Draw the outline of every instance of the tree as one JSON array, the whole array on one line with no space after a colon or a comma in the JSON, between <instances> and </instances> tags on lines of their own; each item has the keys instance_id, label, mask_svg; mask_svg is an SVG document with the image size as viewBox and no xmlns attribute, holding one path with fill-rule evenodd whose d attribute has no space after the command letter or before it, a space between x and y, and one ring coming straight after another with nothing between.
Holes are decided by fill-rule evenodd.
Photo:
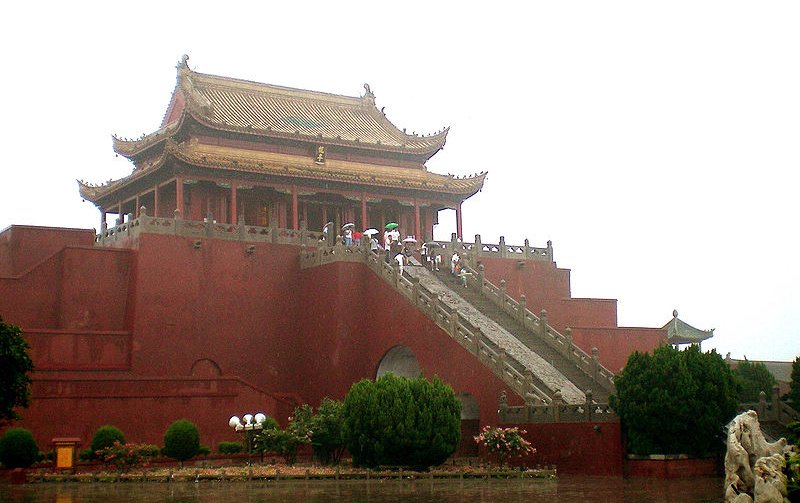
<instances>
[{"instance_id":1,"label":"tree","mask_svg":"<svg viewBox=\"0 0 800 503\"><path fill-rule=\"evenodd\" d=\"M423 378L410 379L399 377L389 373L375 381L363 380L353 385L344 400L344 433L346 445L353 458L354 464L362 466L399 465L423 468L440 464L455 451L460 439L460 403L452 389L436 377L430 382Z\"/></svg>"},{"instance_id":2,"label":"tree","mask_svg":"<svg viewBox=\"0 0 800 503\"><path fill-rule=\"evenodd\" d=\"M37 445L30 431L22 428L12 428L7 430L0 440L0 463L7 468L25 468L30 466L37 461L39 453Z\"/></svg>"},{"instance_id":3,"label":"tree","mask_svg":"<svg viewBox=\"0 0 800 503\"><path fill-rule=\"evenodd\" d=\"M163 454L168 457L179 460L182 466L184 461L193 457L198 454L200 447L200 436L197 427L190 421L186 419L181 419L172 423L167 430L164 437L164 441Z\"/></svg>"},{"instance_id":4,"label":"tree","mask_svg":"<svg viewBox=\"0 0 800 503\"><path fill-rule=\"evenodd\" d=\"M310 425L312 448L315 457L324 464L331 463L338 463L345 449L344 428L344 402L325 397L322 401Z\"/></svg>"},{"instance_id":5,"label":"tree","mask_svg":"<svg viewBox=\"0 0 800 503\"><path fill-rule=\"evenodd\" d=\"M763 362L756 362L752 363L746 360L739 362L734 371L736 379L741 391L738 398L742 402L755 402L759 400L760 392L764 392L769 400L772 395L773 389L777 384L776 380Z\"/></svg>"},{"instance_id":6,"label":"tree","mask_svg":"<svg viewBox=\"0 0 800 503\"><path fill-rule=\"evenodd\" d=\"M800 356L795 358L792 366L790 386L790 390L788 394L788 399L795 410L800 410Z\"/></svg>"},{"instance_id":7,"label":"tree","mask_svg":"<svg viewBox=\"0 0 800 503\"><path fill-rule=\"evenodd\" d=\"M703 455L722 452L724 448L725 426L737 413L739 389L732 371L714 350L704 353L694 344L682 352L668 345L657 348L652 354L635 352L630 356L624 370L615 378L616 394L611 397L611 406L620 417L629 452L635 454L680 454Z\"/></svg>"},{"instance_id":8,"label":"tree","mask_svg":"<svg viewBox=\"0 0 800 503\"><path fill-rule=\"evenodd\" d=\"M125 444L126 440L123 432L118 427L111 425L104 425L97 429L94 434L90 445L91 453L91 459L96 459L98 455L97 453L112 446L116 443Z\"/></svg>"},{"instance_id":9,"label":"tree","mask_svg":"<svg viewBox=\"0 0 800 503\"><path fill-rule=\"evenodd\" d=\"M23 337L20 327L4 323L0 316L0 425L7 421L21 419L15 411L15 407L28 407L30 400L30 394L29 387L31 380L28 374L33 370L34 366L29 356L29 346Z\"/></svg>"}]
</instances>

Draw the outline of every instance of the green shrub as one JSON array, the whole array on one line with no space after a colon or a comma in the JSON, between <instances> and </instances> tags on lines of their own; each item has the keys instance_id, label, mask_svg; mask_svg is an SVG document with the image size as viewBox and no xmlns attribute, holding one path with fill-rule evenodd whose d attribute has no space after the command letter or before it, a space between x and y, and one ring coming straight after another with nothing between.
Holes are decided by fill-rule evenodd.
<instances>
[{"instance_id":1,"label":"green shrub","mask_svg":"<svg viewBox=\"0 0 800 503\"><path fill-rule=\"evenodd\" d=\"M241 453L244 448L242 442L234 441L223 441L218 444L218 452L225 455L236 454Z\"/></svg>"},{"instance_id":2,"label":"green shrub","mask_svg":"<svg viewBox=\"0 0 800 503\"><path fill-rule=\"evenodd\" d=\"M744 402L758 402L762 391L766 394L767 399L771 398L773 393L773 389L777 384L776 380L763 362L758 362L752 363L746 360L738 363L734 371L736 381L740 388L739 401Z\"/></svg>"},{"instance_id":3,"label":"green shrub","mask_svg":"<svg viewBox=\"0 0 800 503\"><path fill-rule=\"evenodd\" d=\"M679 454L704 455L721 453L725 447L725 426L736 414L738 407L738 388L732 371L715 350L705 353L694 345L682 351L669 346L658 347L652 354L635 352L630 356L624 369L615 378L616 394L610 398L610 405L620 418L629 453L642 455L657 454Z\"/></svg>"},{"instance_id":4,"label":"green shrub","mask_svg":"<svg viewBox=\"0 0 800 503\"><path fill-rule=\"evenodd\" d=\"M159 446L151 444L138 444L139 450L143 456L150 458L155 458L161 455L161 450Z\"/></svg>"},{"instance_id":5,"label":"green shrub","mask_svg":"<svg viewBox=\"0 0 800 503\"><path fill-rule=\"evenodd\" d=\"M206 445L200 445L198 449L197 455L202 456L206 456L211 455L212 451L210 447Z\"/></svg>"},{"instance_id":6,"label":"green shrub","mask_svg":"<svg viewBox=\"0 0 800 503\"><path fill-rule=\"evenodd\" d=\"M200 448L200 438L198 429L192 422L186 419L182 419L176 421L170 425L165 434L164 439L164 443L163 454L167 457L180 461L182 466L184 461L197 455Z\"/></svg>"},{"instance_id":7,"label":"green shrub","mask_svg":"<svg viewBox=\"0 0 800 503\"><path fill-rule=\"evenodd\" d=\"M39 450L33 437L32 433L28 430L20 428L13 428L6 431L2 438L0 438L0 463L8 468L25 468L30 466L38 460L39 454Z\"/></svg>"},{"instance_id":8,"label":"green shrub","mask_svg":"<svg viewBox=\"0 0 800 503\"><path fill-rule=\"evenodd\" d=\"M800 410L800 356L797 356L793 362L790 377L790 390L787 396L788 399L795 410Z\"/></svg>"},{"instance_id":9,"label":"green shrub","mask_svg":"<svg viewBox=\"0 0 800 503\"><path fill-rule=\"evenodd\" d=\"M333 400L326 397L322 401L315 414L303 428L311 433L311 443L314 457L324 464L333 463L338 463L345 449L344 430L344 402ZM295 418L299 415L296 410Z\"/></svg>"},{"instance_id":10,"label":"green shrub","mask_svg":"<svg viewBox=\"0 0 800 503\"><path fill-rule=\"evenodd\" d=\"M354 464L361 466L391 465L424 468L440 464L455 451L460 439L460 403L452 389L437 378L430 382L423 378L409 379L387 374L375 381L362 380L351 387L344 401L344 435L347 448L353 457Z\"/></svg>"},{"instance_id":11,"label":"green shrub","mask_svg":"<svg viewBox=\"0 0 800 503\"><path fill-rule=\"evenodd\" d=\"M794 421L787 425L788 432L786 436L787 442L792 445L800 447L800 421Z\"/></svg>"},{"instance_id":12,"label":"green shrub","mask_svg":"<svg viewBox=\"0 0 800 503\"><path fill-rule=\"evenodd\" d=\"M158 452L157 446L146 444L135 444L114 442L113 445L97 451L96 455L104 464L113 466L119 471L127 471L131 468L145 465L153 455L153 447Z\"/></svg>"},{"instance_id":13,"label":"green shrub","mask_svg":"<svg viewBox=\"0 0 800 503\"><path fill-rule=\"evenodd\" d=\"M112 425L104 425L97 429L92 439L90 446L91 452L91 457L88 459L99 459L97 452L112 446L116 443L125 444L126 440L122 431L118 428Z\"/></svg>"}]
</instances>

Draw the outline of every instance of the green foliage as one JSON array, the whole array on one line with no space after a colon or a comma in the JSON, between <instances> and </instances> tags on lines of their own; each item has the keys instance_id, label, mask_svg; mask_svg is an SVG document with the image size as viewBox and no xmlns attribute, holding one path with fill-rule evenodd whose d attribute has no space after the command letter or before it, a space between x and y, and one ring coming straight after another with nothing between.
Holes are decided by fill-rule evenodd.
<instances>
[{"instance_id":1,"label":"green foliage","mask_svg":"<svg viewBox=\"0 0 800 503\"><path fill-rule=\"evenodd\" d=\"M787 476L787 489L789 500L792 502L800 501L800 453L796 452L786 456L786 463L784 468L784 472Z\"/></svg>"},{"instance_id":2,"label":"green foliage","mask_svg":"<svg viewBox=\"0 0 800 503\"><path fill-rule=\"evenodd\" d=\"M186 419L181 419L172 423L167 430L164 437L164 443L163 454L167 457L180 461L182 466L183 461L192 458L198 454L200 447L200 436L197 427L190 421Z\"/></svg>"},{"instance_id":3,"label":"green foliage","mask_svg":"<svg viewBox=\"0 0 800 503\"><path fill-rule=\"evenodd\" d=\"M479 435L474 437L475 442L487 449L487 451L497 455L499 459L501 467L514 456L522 457L536 452L531 443L522 436L528 433L524 430L520 430L516 427L504 428L487 426L484 427Z\"/></svg>"},{"instance_id":4,"label":"green foliage","mask_svg":"<svg viewBox=\"0 0 800 503\"><path fill-rule=\"evenodd\" d=\"M198 449L197 455L202 456L209 456L212 452L211 448L209 446L201 444Z\"/></svg>"},{"instance_id":5,"label":"green foliage","mask_svg":"<svg viewBox=\"0 0 800 503\"><path fill-rule=\"evenodd\" d=\"M344 436L346 445L353 458L354 464L362 466L397 465L425 468L442 463L454 452L460 439L460 403L452 389L436 377L430 382L423 378L409 379L387 374L375 381L363 380L353 385L344 400Z\"/></svg>"},{"instance_id":6,"label":"green foliage","mask_svg":"<svg viewBox=\"0 0 800 503\"><path fill-rule=\"evenodd\" d=\"M321 463L338 463L345 449L344 426L344 402L330 399L325 397L318 408L311 427L312 435L312 448L315 456Z\"/></svg>"},{"instance_id":7,"label":"green foliage","mask_svg":"<svg viewBox=\"0 0 800 503\"><path fill-rule=\"evenodd\" d=\"M635 352L630 356L624 370L615 378L616 392L610 399L611 406L619 416L627 439L628 452L641 455L658 454L679 454L704 455L723 452L724 448L725 426L735 415L738 407L738 388L732 371L714 350L704 353L694 344L682 352L668 345L657 348L652 354Z\"/></svg>"},{"instance_id":8,"label":"green foliage","mask_svg":"<svg viewBox=\"0 0 800 503\"><path fill-rule=\"evenodd\" d=\"M96 452L97 458L107 465L114 466L117 470L126 472L131 468L146 465L148 460L158 454L158 447L147 444L140 444L122 443L115 441L112 445L104 448Z\"/></svg>"},{"instance_id":9,"label":"green foliage","mask_svg":"<svg viewBox=\"0 0 800 503\"><path fill-rule=\"evenodd\" d=\"M795 421L787 424L788 433L786 436L787 442L792 445L800 447L800 421Z\"/></svg>"},{"instance_id":10,"label":"green foliage","mask_svg":"<svg viewBox=\"0 0 800 503\"><path fill-rule=\"evenodd\" d=\"M800 410L800 356L795 358L792 366L790 386L790 390L788 394L788 399L791 403L793 408L796 410Z\"/></svg>"},{"instance_id":11,"label":"green foliage","mask_svg":"<svg viewBox=\"0 0 800 503\"><path fill-rule=\"evenodd\" d=\"M307 434L310 438L314 457L323 464L338 463L345 449L343 432L344 412L344 403L326 397L322 401L315 415L311 406L306 404L295 409L290 425L298 435Z\"/></svg>"},{"instance_id":12,"label":"green foliage","mask_svg":"<svg viewBox=\"0 0 800 503\"><path fill-rule=\"evenodd\" d=\"M90 447L90 453L88 459L100 459L98 452L110 447L116 443L125 444L126 442L125 436L121 430L115 426L111 425L105 425L98 428L94 433Z\"/></svg>"},{"instance_id":13,"label":"green foliage","mask_svg":"<svg viewBox=\"0 0 800 503\"><path fill-rule=\"evenodd\" d=\"M295 462L299 445L310 443L310 439L309 432L304 429L304 424L308 422L304 412L296 421L294 416L290 419L289 424L285 430L281 429L273 419L274 426L267 426L266 421L262 430L255 436L254 440L255 450L262 453L275 453L283 457L286 463L291 465ZM305 406L298 409L306 410L304 408L309 406Z\"/></svg>"},{"instance_id":14,"label":"green foliage","mask_svg":"<svg viewBox=\"0 0 800 503\"><path fill-rule=\"evenodd\" d=\"M33 437L32 433L28 430L20 428L13 428L6 431L0 440L0 463L7 468L25 468L30 466L38 460L39 456L39 450Z\"/></svg>"},{"instance_id":15,"label":"green foliage","mask_svg":"<svg viewBox=\"0 0 800 503\"><path fill-rule=\"evenodd\" d=\"M774 388L777 384L775 377L771 374L764 363L760 362L751 363L745 360L737 365L734 371L736 381L740 388L739 402L758 402L761 390L766 394L767 399L771 398Z\"/></svg>"},{"instance_id":16,"label":"green foliage","mask_svg":"<svg viewBox=\"0 0 800 503\"><path fill-rule=\"evenodd\" d=\"M28 407L30 399L30 392L29 387L31 380L28 374L35 368L29 356L29 346L23 337L20 327L4 323L0 316L0 425L6 421L21 419L15 411L15 407Z\"/></svg>"},{"instance_id":17,"label":"green foliage","mask_svg":"<svg viewBox=\"0 0 800 503\"><path fill-rule=\"evenodd\" d=\"M240 442L223 441L218 444L218 452L225 455L236 454L241 453L244 448L243 444Z\"/></svg>"}]
</instances>

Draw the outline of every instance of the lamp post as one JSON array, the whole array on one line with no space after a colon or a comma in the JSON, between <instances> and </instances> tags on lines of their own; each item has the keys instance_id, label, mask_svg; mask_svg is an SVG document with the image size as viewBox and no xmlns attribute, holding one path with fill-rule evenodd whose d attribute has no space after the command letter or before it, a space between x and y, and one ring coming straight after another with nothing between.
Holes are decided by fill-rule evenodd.
<instances>
[{"instance_id":1,"label":"lamp post","mask_svg":"<svg viewBox=\"0 0 800 503\"><path fill-rule=\"evenodd\" d=\"M244 422L237 416L232 416L229 421L229 426L238 432L243 432L248 455L248 465L250 461L252 446L252 439L253 431L261 430L266 419L266 414L259 412L254 415L249 413L245 414L242 418Z\"/></svg>"}]
</instances>

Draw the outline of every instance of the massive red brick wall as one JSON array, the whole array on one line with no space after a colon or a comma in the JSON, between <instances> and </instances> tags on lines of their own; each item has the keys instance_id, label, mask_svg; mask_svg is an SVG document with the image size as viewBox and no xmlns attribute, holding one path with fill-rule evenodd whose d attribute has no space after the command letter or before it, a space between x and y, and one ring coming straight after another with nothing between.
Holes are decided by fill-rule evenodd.
<instances>
[{"instance_id":1,"label":"massive red brick wall","mask_svg":"<svg viewBox=\"0 0 800 503\"><path fill-rule=\"evenodd\" d=\"M165 427L182 416L198 423L208 445L237 438L226 422L231 415L262 410L284 422L295 403L317 404L325 396L341 399L354 381L375 377L382 358L394 347L405 346L413 352L425 377L439 376L459 393L471 394L479 403L480 425L496 424L499 393L507 391L510 406L522 403L495 374L361 263L337 263L300 271L297 246L143 234L131 250L67 247L48 255L20 278L0 278L0 313L27 329L39 370L34 374L33 404L21 426L31 428L41 443L54 436L89 436L99 425L113 423L121 427L132 441L160 443ZM608 465L580 457L598 457L595 453L558 443L574 438L586 445L605 449L606 436L593 437L581 427L553 429L538 424L529 429L553 433L535 440L543 462L560 462L568 469L609 470ZM542 266L541 288L552 287L568 292L568 275L549 264ZM56 250L58 238L46 245Z\"/></svg>"},{"instance_id":2,"label":"massive red brick wall","mask_svg":"<svg viewBox=\"0 0 800 503\"><path fill-rule=\"evenodd\" d=\"M57 252L64 246L93 246L95 236L93 230L42 227L13 225L4 230L0 235L0 277L5 277L18 275L49 256Z\"/></svg>"},{"instance_id":3,"label":"massive red brick wall","mask_svg":"<svg viewBox=\"0 0 800 503\"><path fill-rule=\"evenodd\" d=\"M635 351L644 352L650 352L660 345L667 343L666 331L659 328L594 328L578 327L573 329L573 342L581 348L598 348L601 365L617 374L625 365L629 355Z\"/></svg>"},{"instance_id":4,"label":"massive red brick wall","mask_svg":"<svg viewBox=\"0 0 800 503\"><path fill-rule=\"evenodd\" d=\"M567 326L573 330L573 342L587 353L591 354L592 348L597 348L602 365L616 373L624 366L629 355L635 351L650 351L666 342L666 332L659 328L617 327L617 301L613 299L587 299L570 297L569 282L569 270L559 269L554 263L542 261L526 261L520 266L518 260L486 257L480 259L483 264L486 278L497 286L505 278L507 294L518 300L524 293L528 309L538 315L542 309L547 311L548 323L563 334Z\"/></svg>"},{"instance_id":5,"label":"massive red brick wall","mask_svg":"<svg viewBox=\"0 0 800 503\"><path fill-rule=\"evenodd\" d=\"M623 474L623 454L620 425L617 421L616 423L536 423L519 426L527 431L526 437L538 451L529 458L528 464L556 465L559 473L572 474L613 475L618 476Z\"/></svg>"}]
</instances>

